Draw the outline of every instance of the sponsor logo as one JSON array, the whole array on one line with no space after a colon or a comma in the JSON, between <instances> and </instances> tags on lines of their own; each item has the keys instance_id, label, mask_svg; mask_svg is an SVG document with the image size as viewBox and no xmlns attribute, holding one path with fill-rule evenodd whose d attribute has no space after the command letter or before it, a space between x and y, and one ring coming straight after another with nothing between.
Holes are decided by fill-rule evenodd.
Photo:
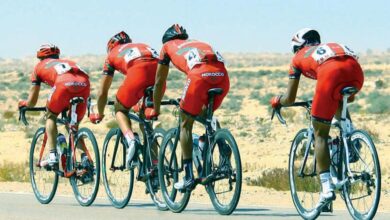
<instances>
[{"instance_id":1,"label":"sponsor logo","mask_svg":"<svg viewBox=\"0 0 390 220\"><path fill-rule=\"evenodd\" d=\"M222 77L226 75L222 72L206 72L208 73L204 73L200 76L205 77Z\"/></svg>"},{"instance_id":2,"label":"sponsor logo","mask_svg":"<svg viewBox=\"0 0 390 220\"><path fill-rule=\"evenodd\" d=\"M66 81L65 86L75 86L86 87L87 85L87 83L83 82L67 82Z\"/></svg>"}]
</instances>

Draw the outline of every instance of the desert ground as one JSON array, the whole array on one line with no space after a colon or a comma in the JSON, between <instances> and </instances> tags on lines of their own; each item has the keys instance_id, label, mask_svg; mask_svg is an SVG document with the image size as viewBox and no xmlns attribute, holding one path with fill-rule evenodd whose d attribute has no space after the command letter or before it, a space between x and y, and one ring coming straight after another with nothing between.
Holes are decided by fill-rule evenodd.
<instances>
[{"instance_id":1,"label":"desert ground","mask_svg":"<svg viewBox=\"0 0 390 220\"><path fill-rule=\"evenodd\" d=\"M287 169L289 151L292 139L299 130L306 127L308 122L304 109L292 109L283 111L288 125L283 127L277 120L270 121L270 114L269 99L274 95L285 93L288 80L287 74L290 55L286 54L227 54L225 57L231 81L231 89L226 99L219 110L215 113L222 126L231 130L239 146L242 160L243 174L243 188L240 203L245 204L289 207L293 206L288 188L280 189L276 187L265 187L255 183L257 179L262 178L264 174L277 168ZM31 187L28 181L28 157L31 140L36 129L44 124L42 115L30 115L30 126L26 127L18 121L17 103L19 99L26 99L29 89L29 76L36 61L32 57L19 60L5 59L0 60L0 191L25 192L32 192ZM389 116L390 108L390 52L374 52L373 54L361 53L360 61L365 72L365 80L363 89L357 96L355 103L350 105L353 120L355 127L367 130L373 137L379 155L382 171L382 193L379 211L390 211L390 160L386 160L390 157L390 120ZM91 95L96 98L103 56L70 57L77 61L90 72L92 87ZM101 150L104 137L110 127L115 126L115 120L111 113L111 109L107 108L105 118L101 124L93 125L85 118L80 126L92 129L98 141ZM180 97L185 80L184 75L176 71L172 71L169 76L166 97L173 98ZM315 81L302 77L298 94L298 100L306 100L311 98L315 88ZM172 109L164 108L157 126L167 129L175 125L174 117L171 113ZM200 187L193 192L194 200L201 202L209 202L208 196L204 189ZM117 73L110 91L110 98L114 99L115 93L123 78L122 74ZM44 106L50 88L42 85L38 106ZM71 194L71 188L66 180L62 180L59 189L60 194ZM143 193L143 184L138 182L135 186L140 188L133 198L148 198ZM338 199L335 209L345 209L342 199ZM202 129L197 125L194 132L201 134ZM101 186L99 196L106 196Z\"/></svg>"}]
</instances>

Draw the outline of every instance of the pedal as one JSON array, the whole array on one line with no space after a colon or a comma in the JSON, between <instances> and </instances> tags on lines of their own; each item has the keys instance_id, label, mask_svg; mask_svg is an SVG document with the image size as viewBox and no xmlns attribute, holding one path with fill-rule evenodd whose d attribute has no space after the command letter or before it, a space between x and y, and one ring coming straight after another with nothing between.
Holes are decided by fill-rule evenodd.
<instances>
[{"instance_id":1,"label":"pedal","mask_svg":"<svg viewBox=\"0 0 390 220\"><path fill-rule=\"evenodd\" d=\"M321 211L322 212L333 213L333 202L330 202L330 203L323 207Z\"/></svg>"}]
</instances>

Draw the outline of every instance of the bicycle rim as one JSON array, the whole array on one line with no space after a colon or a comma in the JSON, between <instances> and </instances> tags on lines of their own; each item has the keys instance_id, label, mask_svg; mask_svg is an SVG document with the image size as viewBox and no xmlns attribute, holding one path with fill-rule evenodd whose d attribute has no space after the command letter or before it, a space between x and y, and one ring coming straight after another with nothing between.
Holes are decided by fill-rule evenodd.
<instances>
[{"instance_id":1,"label":"bicycle rim","mask_svg":"<svg viewBox=\"0 0 390 220\"><path fill-rule=\"evenodd\" d=\"M359 130L355 130L350 137L349 147L352 153L357 158L350 163L350 167L351 171L354 176L355 181L348 181L343 188L343 192L348 210L354 219L372 219L375 215L379 204L381 187L381 173L379 160L374 143L370 137L365 131Z\"/></svg>"},{"instance_id":2,"label":"bicycle rim","mask_svg":"<svg viewBox=\"0 0 390 220\"><path fill-rule=\"evenodd\" d=\"M58 184L58 175L56 172L48 170L44 167L40 167L39 164L40 153L43 147L44 149L41 160L45 159L45 155L49 154L50 149L44 146L44 139L45 128L42 127L37 130L33 138L32 143L30 149L29 163L30 173L30 178L34 194L38 201L43 204L47 204L51 202L56 192Z\"/></svg>"},{"instance_id":3,"label":"bicycle rim","mask_svg":"<svg viewBox=\"0 0 390 220\"><path fill-rule=\"evenodd\" d=\"M150 174L148 178L146 183L148 191L154 203L159 210L164 211L169 209L165 203L165 202L161 192L160 187L158 176L158 169L157 165L154 161L158 161L158 154L160 150L162 143L164 137L166 132L160 128L156 128L154 131L154 135L152 143L148 143L145 160L146 168L148 173Z\"/></svg>"},{"instance_id":4,"label":"bicycle rim","mask_svg":"<svg viewBox=\"0 0 390 220\"><path fill-rule=\"evenodd\" d=\"M314 219L321 213L317 211L316 212L315 207L319 199L319 195L321 188L320 180L314 171L315 171L315 156L314 151L313 138L308 144L308 129L301 129L297 134L294 139L290 150L289 163L289 180L291 196L297 211L305 219ZM302 174L299 174L302 166L305 160L305 165ZM309 146L309 149L306 147Z\"/></svg>"},{"instance_id":5,"label":"bicycle rim","mask_svg":"<svg viewBox=\"0 0 390 220\"><path fill-rule=\"evenodd\" d=\"M240 156L236 142L230 132L225 129L221 129L215 132L214 143L208 152L206 167L206 176L212 175L214 180L206 186L207 191L214 207L218 212L219 214L228 215L234 211L239 201L242 183L242 170Z\"/></svg>"},{"instance_id":6,"label":"bicycle rim","mask_svg":"<svg viewBox=\"0 0 390 220\"><path fill-rule=\"evenodd\" d=\"M93 134L89 129L85 128L81 128L78 132L75 138L75 161L72 161L72 164L76 171L76 173L70 178L70 182L76 198L80 205L84 206L88 206L92 204L96 197L98 190L99 186L100 174L100 161L99 152L96 140ZM82 162L82 153L86 154L88 158L87 162Z\"/></svg>"},{"instance_id":7,"label":"bicycle rim","mask_svg":"<svg viewBox=\"0 0 390 220\"><path fill-rule=\"evenodd\" d=\"M179 170L179 161L181 157L181 148L178 140L175 148L174 144L176 139L179 138L177 134L177 128L173 128L168 131L163 140L163 143L159 155L158 166L159 180L162 193L165 202L169 209L174 212L180 212L184 210L188 203L190 198L191 192L180 192L173 187L174 183L178 182L184 176L184 172ZM169 161L172 161L171 165Z\"/></svg>"},{"instance_id":8,"label":"bicycle rim","mask_svg":"<svg viewBox=\"0 0 390 220\"><path fill-rule=\"evenodd\" d=\"M108 133L104 141L103 148L102 170L103 182L107 196L114 207L119 208L124 208L128 203L131 197L133 188L134 180L134 170L127 170L125 165L126 163L126 148L123 144L122 140L123 136L119 128L112 128Z\"/></svg>"}]
</instances>

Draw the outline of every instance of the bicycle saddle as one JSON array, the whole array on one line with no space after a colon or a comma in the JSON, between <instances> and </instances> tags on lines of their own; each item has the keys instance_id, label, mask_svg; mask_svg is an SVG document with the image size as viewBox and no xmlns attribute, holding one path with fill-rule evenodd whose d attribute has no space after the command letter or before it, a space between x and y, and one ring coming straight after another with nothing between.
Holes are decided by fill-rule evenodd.
<instances>
[{"instance_id":1,"label":"bicycle saddle","mask_svg":"<svg viewBox=\"0 0 390 220\"><path fill-rule=\"evenodd\" d=\"M355 94L358 90L357 88L353 87L346 87L342 89L341 92L342 95L350 95Z\"/></svg>"},{"instance_id":2,"label":"bicycle saddle","mask_svg":"<svg viewBox=\"0 0 390 220\"><path fill-rule=\"evenodd\" d=\"M223 93L223 89L221 88L213 88L209 90L208 91L208 95L210 96L219 95Z\"/></svg>"},{"instance_id":3,"label":"bicycle saddle","mask_svg":"<svg viewBox=\"0 0 390 220\"><path fill-rule=\"evenodd\" d=\"M72 105L80 103L83 103L84 102L84 98L80 97L75 97L70 100L70 104Z\"/></svg>"}]
</instances>

